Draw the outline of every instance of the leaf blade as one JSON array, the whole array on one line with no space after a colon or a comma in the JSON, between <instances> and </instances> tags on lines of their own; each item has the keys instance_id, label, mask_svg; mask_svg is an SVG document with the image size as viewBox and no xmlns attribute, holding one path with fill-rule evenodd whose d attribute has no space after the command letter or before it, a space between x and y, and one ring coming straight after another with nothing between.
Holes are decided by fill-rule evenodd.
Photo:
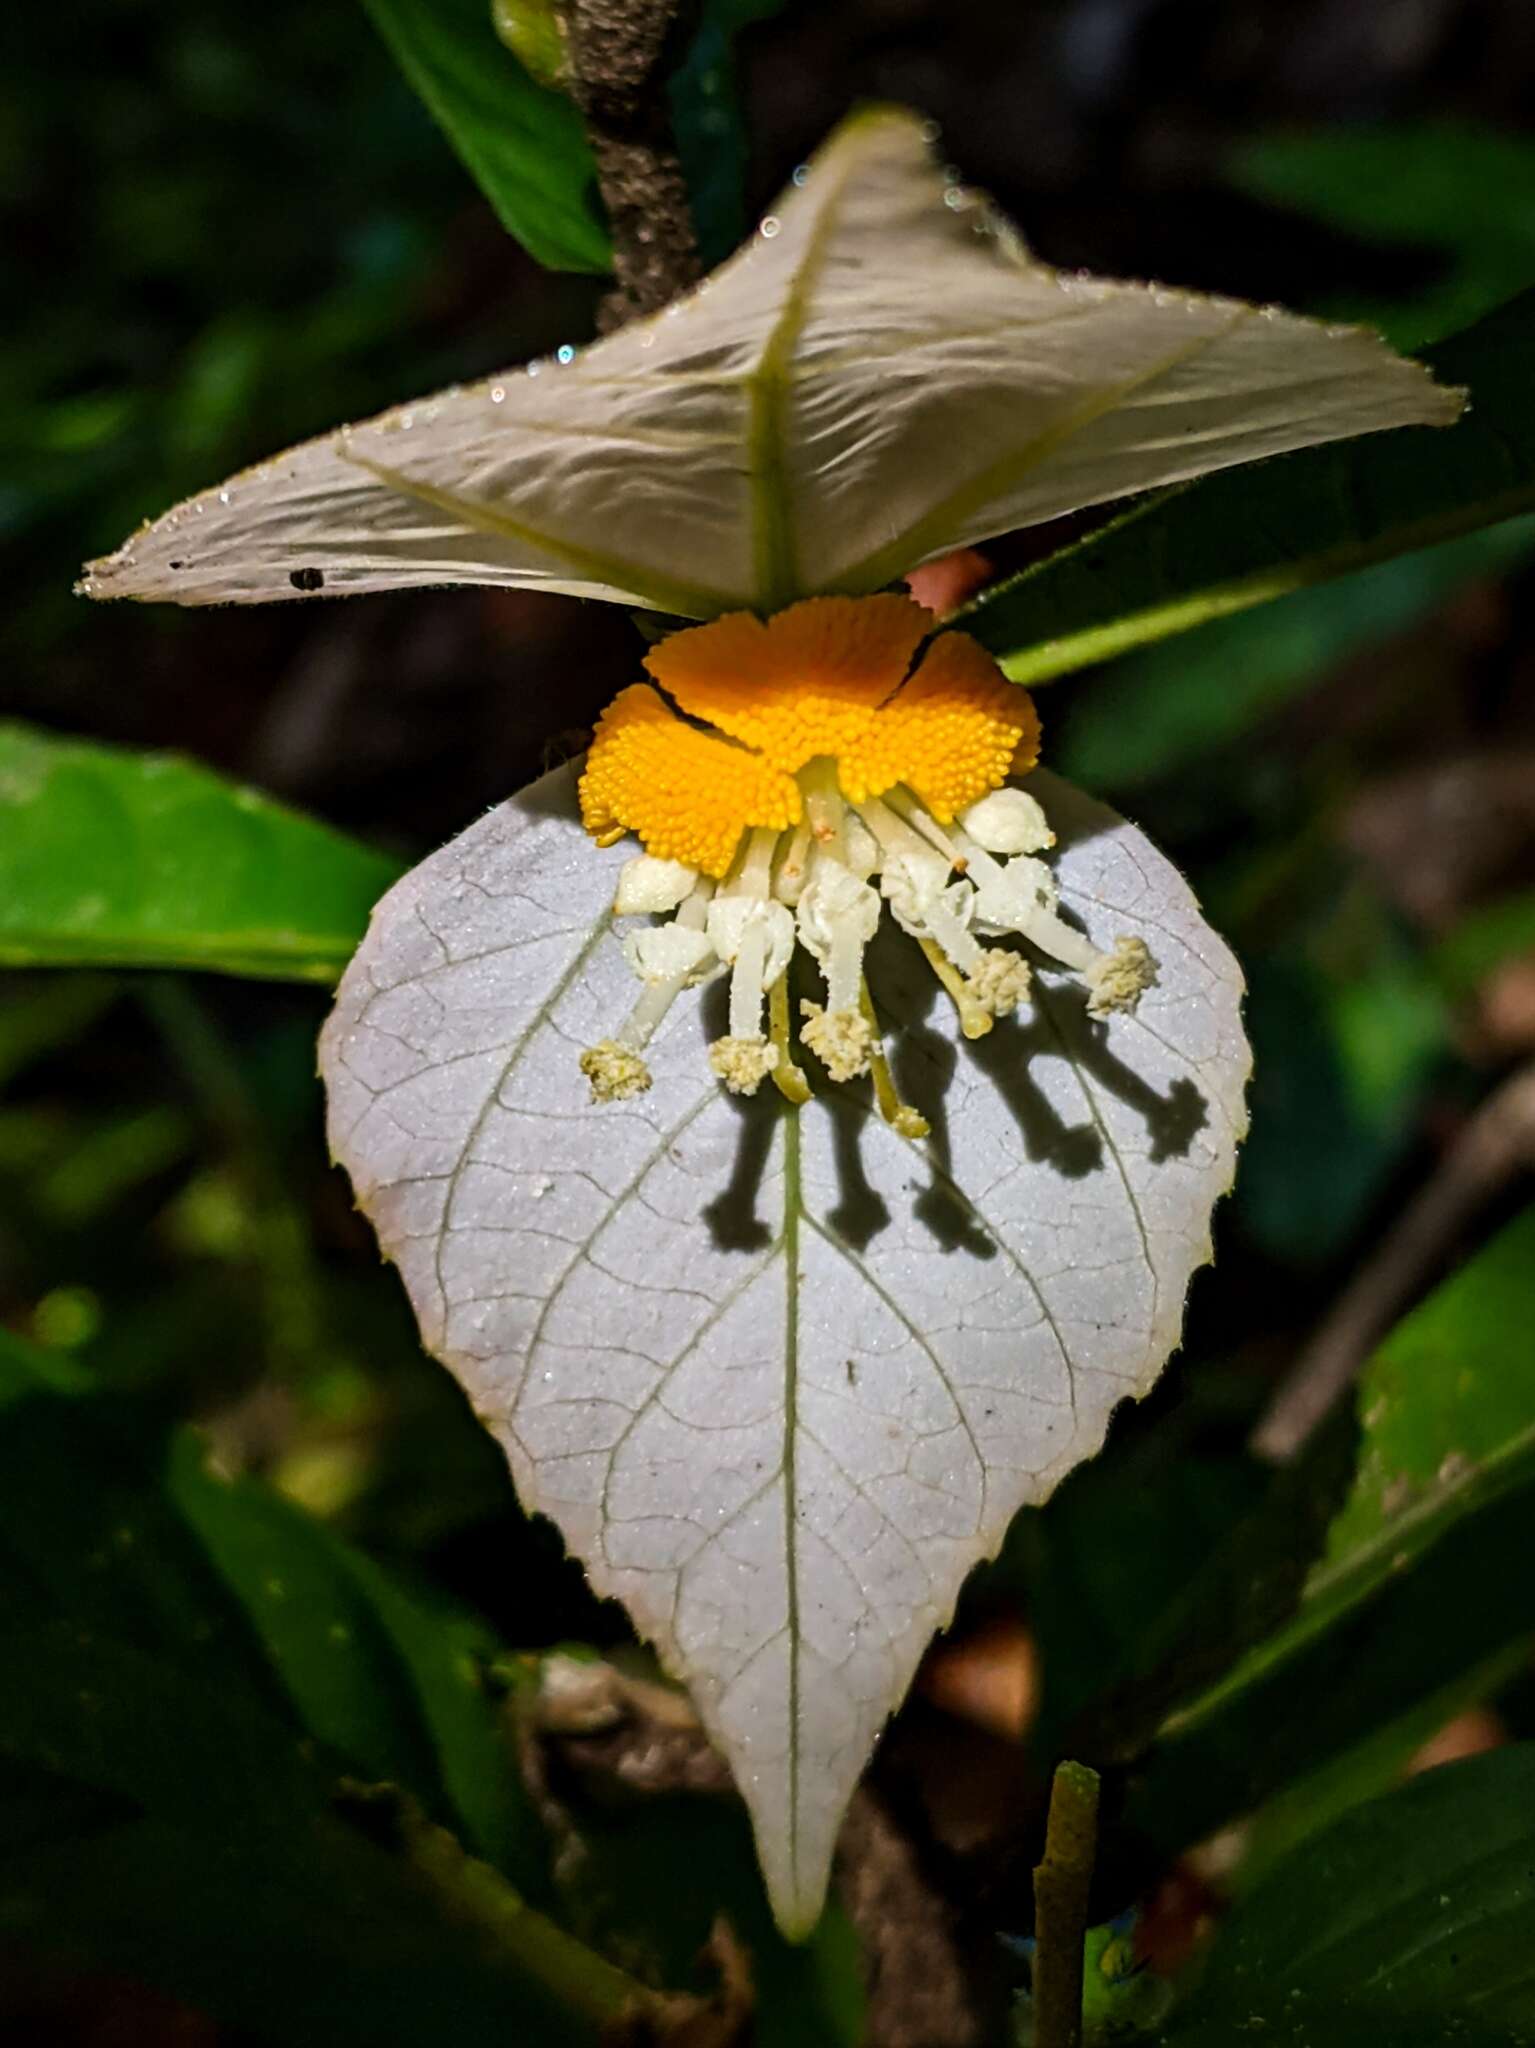
<instances>
[{"instance_id":1,"label":"leaf blade","mask_svg":"<svg viewBox=\"0 0 1535 2048\"><path fill-rule=\"evenodd\" d=\"M563 95L536 84L493 32L490 7L479 0L362 0L366 10L416 92L421 97L508 230L538 261L551 269L603 273L611 266L611 246L593 201L595 166L576 109Z\"/></svg>"},{"instance_id":2,"label":"leaf blade","mask_svg":"<svg viewBox=\"0 0 1535 2048\"><path fill-rule=\"evenodd\" d=\"M1283 2013L1282 1985L1308 2008L1351 2022L1361 2035L1378 2027L1450 2021L1499 2040L1528 2041L1535 2033L1535 1899L1528 1875L1535 1842L1535 1745L1524 1743L1427 1773L1354 1811L1280 1864L1238 1908L1217 1942L1185 2020L1168 2031L1168 2044L1204 2038L1204 2029L1249 2022L1271 2004Z\"/></svg>"},{"instance_id":3,"label":"leaf blade","mask_svg":"<svg viewBox=\"0 0 1535 2048\"><path fill-rule=\"evenodd\" d=\"M5 966L82 966L170 967L329 983L348 959L371 903L398 871L388 858L180 756L140 755L7 723L0 728L0 959Z\"/></svg>"}]
</instances>

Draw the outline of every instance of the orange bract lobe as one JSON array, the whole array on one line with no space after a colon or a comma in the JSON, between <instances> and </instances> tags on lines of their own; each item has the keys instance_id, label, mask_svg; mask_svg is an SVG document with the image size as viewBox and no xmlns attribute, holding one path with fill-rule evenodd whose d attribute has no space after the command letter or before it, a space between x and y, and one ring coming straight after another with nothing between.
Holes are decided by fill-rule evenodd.
<instances>
[{"instance_id":1,"label":"orange bract lobe","mask_svg":"<svg viewBox=\"0 0 1535 2048\"><path fill-rule=\"evenodd\" d=\"M907 597L885 596L808 599L763 622L750 613L736 613L671 636L648 653L645 665L682 710L766 755L775 766L793 775L815 757L840 757L862 735L879 706L898 688L920 643L935 623L931 615Z\"/></svg>"},{"instance_id":2,"label":"orange bract lobe","mask_svg":"<svg viewBox=\"0 0 1535 2048\"><path fill-rule=\"evenodd\" d=\"M798 821L802 805L797 784L761 756L698 729L679 719L652 688L640 683L624 689L602 715L580 784L581 820L592 835L605 840L615 829L632 831L655 857L678 860L716 879L726 873L743 830L756 825L783 830Z\"/></svg>"},{"instance_id":3,"label":"orange bract lobe","mask_svg":"<svg viewBox=\"0 0 1535 2048\"><path fill-rule=\"evenodd\" d=\"M785 829L801 818L797 773L819 757L834 760L842 793L856 804L904 785L943 823L1037 759L1039 725L1030 697L1006 679L983 647L962 633L942 632L922 649L936 622L921 606L900 595L808 599L765 621L741 612L673 634L645 656L660 690L637 684L621 693L601 719L581 786L583 821L599 839L627 828L657 857L679 860L716 879L726 873L742 833L753 826Z\"/></svg>"}]
</instances>

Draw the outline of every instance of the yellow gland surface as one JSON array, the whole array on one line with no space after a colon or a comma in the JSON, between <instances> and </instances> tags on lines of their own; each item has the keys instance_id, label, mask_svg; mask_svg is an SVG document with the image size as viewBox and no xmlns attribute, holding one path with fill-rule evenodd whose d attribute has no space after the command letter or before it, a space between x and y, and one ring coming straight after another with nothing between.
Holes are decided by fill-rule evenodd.
<instances>
[{"instance_id":1,"label":"yellow gland surface","mask_svg":"<svg viewBox=\"0 0 1535 2048\"><path fill-rule=\"evenodd\" d=\"M645 664L666 696L643 684L627 688L602 715L581 783L582 822L600 840L631 830L653 856L679 860L716 879L726 874L742 833L753 826L784 830L802 815L796 774L816 758L832 759L843 796L859 803L903 784L943 823L1037 759L1040 726L1031 701L974 640L958 632L939 633L911 667L935 623L933 616L906 596L808 599L765 621L743 612L673 634L649 652Z\"/></svg>"},{"instance_id":2,"label":"yellow gland surface","mask_svg":"<svg viewBox=\"0 0 1535 2048\"><path fill-rule=\"evenodd\" d=\"M799 821L802 800L796 783L756 753L700 731L678 718L651 687L641 684L626 687L602 715L580 784L582 820L588 832L603 842L625 829L636 834L652 856L679 861L717 879L726 873L743 830L757 825L782 830Z\"/></svg>"},{"instance_id":3,"label":"yellow gland surface","mask_svg":"<svg viewBox=\"0 0 1535 2048\"><path fill-rule=\"evenodd\" d=\"M907 786L941 824L1001 785L1010 772L1026 772L1038 759L1039 721L1030 697L1000 673L993 658L976 641L961 633L946 633L935 640L921 665L895 696L875 713L863 737L839 757L838 780L844 794L854 803L884 794L898 783Z\"/></svg>"}]
</instances>

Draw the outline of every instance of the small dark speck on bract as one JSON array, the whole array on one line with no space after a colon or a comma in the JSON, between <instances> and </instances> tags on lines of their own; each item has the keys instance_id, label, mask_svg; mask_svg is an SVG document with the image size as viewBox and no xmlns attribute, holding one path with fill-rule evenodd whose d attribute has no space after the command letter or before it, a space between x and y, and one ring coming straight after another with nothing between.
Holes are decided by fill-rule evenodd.
<instances>
[{"instance_id":1,"label":"small dark speck on bract","mask_svg":"<svg viewBox=\"0 0 1535 2048\"><path fill-rule=\"evenodd\" d=\"M296 590L303 592L319 591L324 585L324 572L316 567L306 567L290 572L289 579L291 586Z\"/></svg>"}]
</instances>

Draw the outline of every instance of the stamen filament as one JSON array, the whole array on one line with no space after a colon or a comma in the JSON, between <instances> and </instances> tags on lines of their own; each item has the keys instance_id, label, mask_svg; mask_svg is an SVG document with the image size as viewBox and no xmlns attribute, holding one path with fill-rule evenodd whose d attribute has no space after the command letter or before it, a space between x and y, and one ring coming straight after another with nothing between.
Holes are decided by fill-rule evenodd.
<instances>
[{"instance_id":1,"label":"stamen filament","mask_svg":"<svg viewBox=\"0 0 1535 2048\"><path fill-rule=\"evenodd\" d=\"M803 816L788 839L787 848L779 864L774 882L774 892L778 899L791 907L797 904L807 878L812 831L809 814Z\"/></svg>"},{"instance_id":2,"label":"stamen filament","mask_svg":"<svg viewBox=\"0 0 1535 2048\"><path fill-rule=\"evenodd\" d=\"M897 788L888 792L885 800L893 812L937 851L946 855L955 869L964 874L970 857L963 843L966 837L957 826L948 831L914 798L905 789Z\"/></svg>"},{"instance_id":3,"label":"stamen filament","mask_svg":"<svg viewBox=\"0 0 1535 2048\"><path fill-rule=\"evenodd\" d=\"M811 832L817 843L836 859L845 865L847 861L844 827L846 804L836 780L836 764L831 758L823 756L811 761L800 773L798 779Z\"/></svg>"},{"instance_id":4,"label":"stamen filament","mask_svg":"<svg viewBox=\"0 0 1535 2048\"><path fill-rule=\"evenodd\" d=\"M615 1036L615 1042L624 1049L637 1053L642 1051L691 977L685 973L646 987ZM699 931L704 928L708 906L715 889L714 882L701 876L676 913L674 921L679 927Z\"/></svg>"},{"instance_id":5,"label":"stamen filament","mask_svg":"<svg viewBox=\"0 0 1535 2048\"><path fill-rule=\"evenodd\" d=\"M959 1015L963 1035L971 1041L986 1035L992 1030L995 1019L974 998L940 946L932 938L922 937L917 941L937 977L954 1002Z\"/></svg>"},{"instance_id":6,"label":"stamen filament","mask_svg":"<svg viewBox=\"0 0 1535 2048\"><path fill-rule=\"evenodd\" d=\"M860 982L859 1007L870 1030L869 1060L877 1107L883 1120L900 1135L911 1140L920 1140L930 1135L930 1124L920 1113L901 1099L883 1042L876 1013L866 979Z\"/></svg>"},{"instance_id":7,"label":"stamen filament","mask_svg":"<svg viewBox=\"0 0 1535 2048\"><path fill-rule=\"evenodd\" d=\"M729 1028L731 1037L742 1038L761 1036L763 984L767 963L767 934L760 926L752 926L744 935L732 969L729 1008Z\"/></svg>"},{"instance_id":8,"label":"stamen filament","mask_svg":"<svg viewBox=\"0 0 1535 2048\"><path fill-rule=\"evenodd\" d=\"M928 933L959 970L967 975L975 972L983 959L984 949L962 921L939 897L935 896L924 908L923 919Z\"/></svg>"},{"instance_id":9,"label":"stamen filament","mask_svg":"<svg viewBox=\"0 0 1535 2048\"><path fill-rule=\"evenodd\" d=\"M955 856L952 848L929 840L906 823L883 799L869 798L853 807L887 855L900 855L926 862L935 850L945 855L953 866Z\"/></svg>"},{"instance_id":10,"label":"stamen filament","mask_svg":"<svg viewBox=\"0 0 1535 2048\"><path fill-rule=\"evenodd\" d=\"M790 1036L790 1018L788 994L788 975L786 971L773 983L768 999L770 1042L777 1052L777 1060L771 1071L772 1079L782 1095L798 1107L811 1099L812 1091L804 1072L793 1060Z\"/></svg>"}]
</instances>

